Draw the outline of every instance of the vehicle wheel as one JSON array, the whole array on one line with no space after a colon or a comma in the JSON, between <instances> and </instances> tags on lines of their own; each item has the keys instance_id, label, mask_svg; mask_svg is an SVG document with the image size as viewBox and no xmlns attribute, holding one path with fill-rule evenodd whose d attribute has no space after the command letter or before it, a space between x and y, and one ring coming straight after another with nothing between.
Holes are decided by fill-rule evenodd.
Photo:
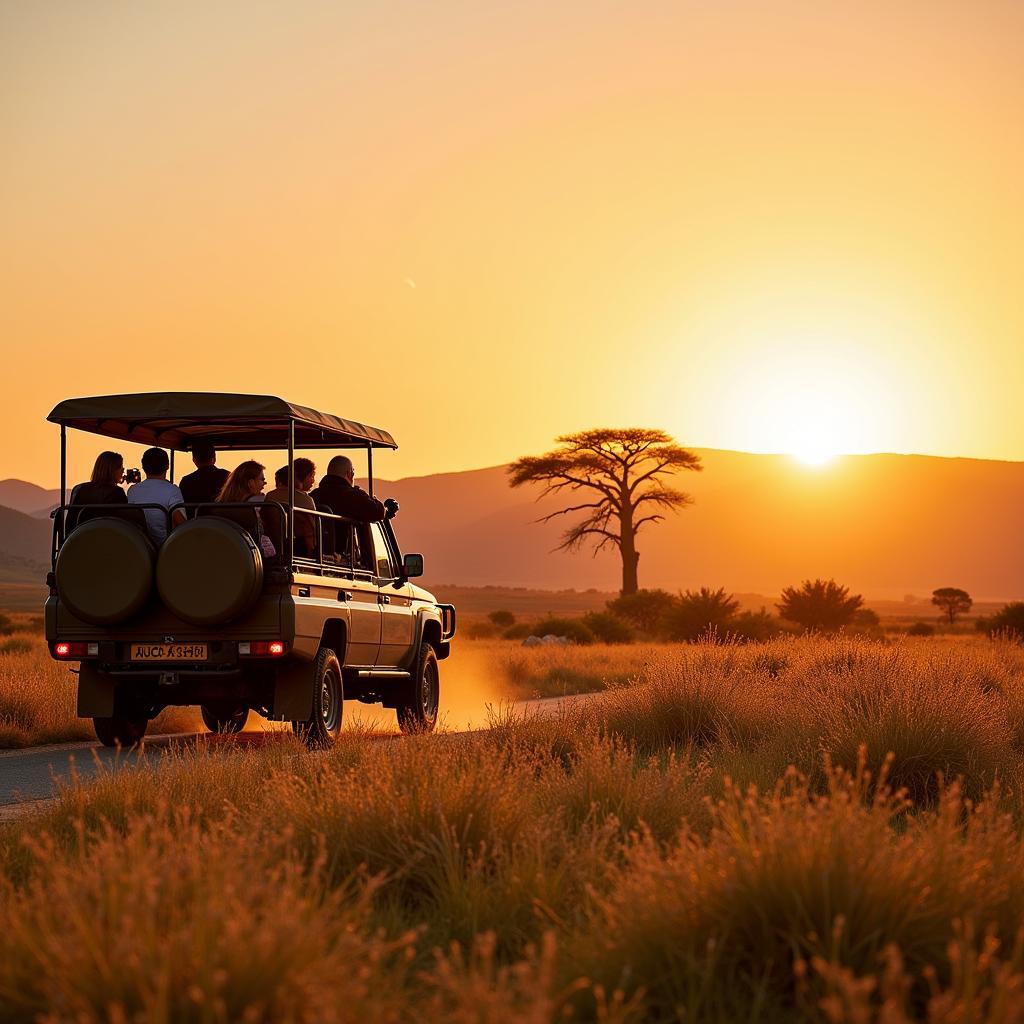
<instances>
[{"instance_id":1,"label":"vehicle wheel","mask_svg":"<svg viewBox=\"0 0 1024 1024\"><path fill-rule=\"evenodd\" d=\"M213 733L232 734L241 732L246 724L249 716L249 708L241 708L227 714L219 714L206 705L201 705L201 712L202 720L209 731Z\"/></svg>"},{"instance_id":2,"label":"vehicle wheel","mask_svg":"<svg viewBox=\"0 0 1024 1024\"><path fill-rule=\"evenodd\" d=\"M410 702L397 706L398 723L403 733L428 733L433 731L437 723L439 703L439 666L434 648L429 644L422 644L417 661L417 669L411 682L412 691Z\"/></svg>"},{"instance_id":3,"label":"vehicle wheel","mask_svg":"<svg viewBox=\"0 0 1024 1024\"><path fill-rule=\"evenodd\" d=\"M144 738L148 724L148 719L144 717L140 718L130 718L122 716L112 717L93 717L94 728L98 739L106 747L115 747L119 746L126 749L136 745Z\"/></svg>"},{"instance_id":4,"label":"vehicle wheel","mask_svg":"<svg viewBox=\"0 0 1024 1024\"><path fill-rule=\"evenodd\" d=\"M292 723L294 733L303 738L307 745L314 749L333 746L341 731L344 695L341 664L335 652L329 648L321 648L314 664L314 705L310 720Z\"/></svg>"}]
</instances>

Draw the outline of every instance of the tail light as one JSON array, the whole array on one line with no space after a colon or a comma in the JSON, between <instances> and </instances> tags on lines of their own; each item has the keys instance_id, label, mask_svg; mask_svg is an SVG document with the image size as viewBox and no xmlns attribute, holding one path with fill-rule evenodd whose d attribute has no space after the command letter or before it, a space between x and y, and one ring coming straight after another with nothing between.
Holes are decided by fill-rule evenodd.
<instances>
[{"instance_id":1,"label":"tail light","mask_svg":"<svg viewBox=\"0 0 1024 1024\"><path fill-rule=\"evenodd\" d=\"M242 642L238 643L238 652L240 656L259 657L281 657L287 652L287 646L285 642L280 640L261 640L257 641Z\"/></svg>"},{"instance_id":2,"label":"tail light","mask_svg":"<svg viewBox=\"0 0 1024 1024\"><path fill-rule=\"evenodd\" d=\"M53 657L62 660L76 660L88 657L96 657L99 653L99 644L95 642L55 642L51 647Z\"/></svg>"}]
</instances>

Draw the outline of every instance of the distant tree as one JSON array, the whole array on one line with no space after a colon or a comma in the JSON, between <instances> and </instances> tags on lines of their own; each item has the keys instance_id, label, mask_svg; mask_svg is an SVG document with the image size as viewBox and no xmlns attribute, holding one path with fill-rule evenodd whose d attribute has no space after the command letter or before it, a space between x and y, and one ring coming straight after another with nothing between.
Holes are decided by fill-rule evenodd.
<instances>
[{"instance_id":1,"label":"distant tree","mask_svg":"<svg viewBox=\"0 0 1024 1024\"><path fill-rule=\"evenodd\" d=\"M606 604L609 612L632 623L635 627L645 633L652 634L657 631L663 617L676 601L675 597L664 590L639 590L633 594L619 596Z\"/></svg>"},{"instance_id":2,"label":"distant tree","mask_svg":"<svg viewBox=\"0 0 1024 1024\"><path fill-rule=\"evenodd\" d=\"M972 608L973 602L969 594L960 588L945 587L934 590L930 602L941 609L943 617L947 619L950 626L954 624L957 616L966 613Z\"/></svg>"},{"instance_id":3,"label":"distant tree","mask_svg":"<svg viewBox=\"0 0 1024 1024\"><path fill-rule=\"evenodd\" d=\"M679 596L662 619L662 628L667 639L679 641L690 641L698 639L702 634L714 631L724 636L729 630L740 604L723 589L713 590L702 586L699 591L687 591Z\"/></svg>"},{"instance_id":4,"label":"distant tree","mask_svg":"<svg viewBox=\"0 0 1024 1024\"><path fill-rule=\"evenodd\" d=\"M577 550L586 543L594 543L595 554L607 546L618 549L622 562L622 595L630 595L638 592L638 571L637 532L646 525L662 521L666 512L682 509L693 502L690 495L666 485L663 478L680 470L702 470L699 456L677 445L671 437L660 430L633 428L629 429L593 429L556 438L560 447L543 455L520 458L509 467L511 487L537 482L543 486L541 497L565 491L584 499L541 518L541 522L581 512L586 515L564 533L559 549Z\"/></svg>"},{"instance_id":5,"label":"distant tree","mask_svg":"<svg viewBox=\"0 0 1024 1024\"><path fill-rule=\"evenodd\" d=\"M849 590L832 580L817 579L813 581L803 581L799 588L788 587L782 592L781 600L776 607L782 617L807 629L819 629L825 631L834 631L850 624L863 603L862 595L850 595Z\"/></svg>"},{"instance_id":6,"label":"distant tree","mask_svg":"<svg viewBox=\"0 0 1024 1024\"><path fill-rule=\"evenodd\" d=\"M634 628L631 623L608 611L601 612L597 610L584 616L582 622L598 641L609 644L627 644L633 641L635 633Z\"/></svg>"},{"instance_id":7,"label":"distant tree","mask_svg":"<svg viewBox=\"0 0 1024 1024\"><path fill-rule=\"evenodd\" d=\"M514 625L516 621L515 615L509 611L501 609L492 611L488 615L489 621L495 626L499 628L506 629Z\"/></svg>"},{"instance_id":8,"label":"distant tree","mask_svg":"<svg viewBox=\"0 0 1024 1024\"><path fill-rule=\"evenodd\" d=\"M920 637L932 636L935 632L935 628L932 624L920 621L910 626L908 630L908 635Z\"/></svg>"}]
</instances>

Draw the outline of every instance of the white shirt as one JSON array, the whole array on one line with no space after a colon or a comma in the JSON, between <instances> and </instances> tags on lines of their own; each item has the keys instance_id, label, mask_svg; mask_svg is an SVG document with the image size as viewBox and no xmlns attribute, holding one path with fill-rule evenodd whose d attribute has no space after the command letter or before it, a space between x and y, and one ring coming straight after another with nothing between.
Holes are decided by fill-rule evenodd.
<instances>
[{"instance_id":1,"label":"white shirt","mask_svg":"<svg viewBox=\"0 0 1024 1024\"><path fill-rule=\"evenodd\" d=\"M129 504L148 504L161 505L170 510L185 503L179 486L163 479L149 478L130 487L127 494ZM156 509L145 509L144 513L147 521L147 527L151 537L158 546L166 539L168 530L168 517Z\"/></svg>"}]
</instances>

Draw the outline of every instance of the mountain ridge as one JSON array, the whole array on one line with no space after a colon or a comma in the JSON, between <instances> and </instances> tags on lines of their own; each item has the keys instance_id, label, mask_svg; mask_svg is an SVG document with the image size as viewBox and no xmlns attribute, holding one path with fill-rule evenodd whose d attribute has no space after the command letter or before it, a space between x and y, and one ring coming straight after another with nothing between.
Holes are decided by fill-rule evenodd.
<instances>
[{"instance_id":1,"label":"mountain ridge","mask_svg":"<svg viewBox=\"0 0 1024 1024\"><path fill-rule=\"evenodd\" d=\"M1024 507L1024 462L890 453L842 456L822 467L808 467L785 455L752 454L720 449L692 449L703 458L704 472L677 474L676 485L694 496L696 504L639 536L641 586L675 589L705 585L769 594L803 578L832 577L862 593L891 599L948 585L965 587L978 599L1007 600L1024 594L1024 551L1019 541L1019 510ZM377 493L394 495L403 505L396 525L403 548L425 553L428 580L463 584L615 590L619 584L619 565L616 553L554 552L567 519L541 525L535 520L560 507L552 498L536 500L539 488L509 488L505 466L499 466L374 481ZM0 517L0 552L48 561L50 523L24 515L39 531L18 523L21 548L12 547ZM14 480L26 496L37 486ZM0 506L4 501L6 481L0 481Z\"/></svg>"}]
</instances>

